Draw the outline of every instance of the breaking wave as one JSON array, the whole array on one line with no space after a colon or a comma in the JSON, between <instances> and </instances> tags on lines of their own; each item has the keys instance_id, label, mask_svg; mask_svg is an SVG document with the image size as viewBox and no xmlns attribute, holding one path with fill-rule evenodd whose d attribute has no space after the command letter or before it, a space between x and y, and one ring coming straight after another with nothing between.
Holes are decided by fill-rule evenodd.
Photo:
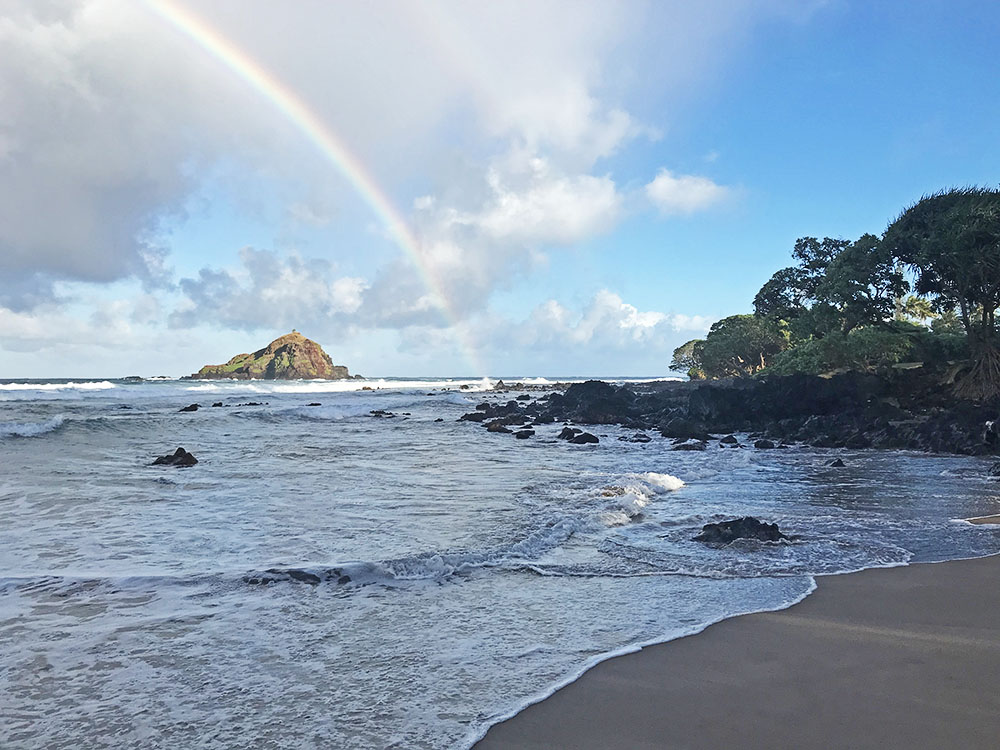
<instances>
[{"instance_id":1,"label":"breaking wave","mask_svg":"<svg viewBox=\"0 0 1000 750\"><path fill-rule=\"evenodd\" d=\"M57 430L64 424L66 418L62 415L58 415L47 420L40 422L0 422L0 438L15 437L34 437Z\"/></svg>"}]
</instances>

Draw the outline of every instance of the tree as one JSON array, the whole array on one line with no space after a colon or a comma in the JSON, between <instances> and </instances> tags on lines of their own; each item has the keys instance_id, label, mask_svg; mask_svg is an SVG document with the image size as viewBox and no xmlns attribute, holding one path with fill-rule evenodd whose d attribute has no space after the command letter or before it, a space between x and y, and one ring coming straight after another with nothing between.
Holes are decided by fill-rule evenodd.
<instances>
[{"instance_id":1,"label":"tree","mask_svg":"<svg viewBox=\"0 0 1000 750\"><path fill-rule=\"evenodd\" d=\"M735 315L723 319L713 324L701 348L700 359L701 368L708 377L750 376L765 368L773 356L789 347L787 332L774 322L754 315Z\"/></svg>"},{"instance_id":2,"label":"tree","mask_svg":"<svg viewBox=\"0 0 1000 750\"><path fill-rule=\"evenodd\" d=\"M911 294L900 300L898 318L921 323L925 321L935 321L940 317L936 312L930 300L921 296ZM954 316L956 323L958 316ZM954 315L953 311L950 312Z\"/></svg>"},{"instance_id":3,"label":"tree","mask_svg":"<svg viewBox=\"0 0 1000 750\"><path fill-rule=\"evenodd\" d=\"M876 235L866 234L854 242L828 238L821 240L809 237L797 239L792 253L800 265L779 270L761 288L754 300L755 313L759 316L787 322L793 341L804 341L836 333L846 335L859 326L882 323L892 317L896 301L909 287L890 253L885 250Z\"/></svg>"},{"instance_id":4,"label":"tree","mask_svg":"<svg viewBox=\"0 0 1000 750\"><path fill-rule=\"evenodd\" d=\"M683 344L674 350L670 366L671 371L686 372L691 380L698 380L706 378L702 369L701 362L702 350L706 341L700 339L694 339Z\"/></svg>"},{"instance_id":5,"label":"tree","mask_svg":"<svg viewBox=\"0 0 1000 750\"><path fill-rule=\"evenodd\" d=\"M879 325L893 318L898 299L909 290L909 285L891 252L880 241L875 235L865 234L855 241L845 246L828 264L815 292L816 298L837 310L840 316L840 332L844 335L861 326L872 324Z\"/></svg>"},{"instance_id":6,"label":"tree","mask_svg":"<svg viewBox=\"0 0 1000 750\"><path fill-rule=\"evenodd\" d=\"M925 197L904 211L887 229L884 240L888 250L916 273L915 291L929 297L937 310L956 309L968 339L973 361L971 369L957 384L958 395L973 399L988 399L1000 394L1000 344L995 323L995 313L1000 304L1000 189L973 187L944 191Z\"/></svg>"}]
</instances>

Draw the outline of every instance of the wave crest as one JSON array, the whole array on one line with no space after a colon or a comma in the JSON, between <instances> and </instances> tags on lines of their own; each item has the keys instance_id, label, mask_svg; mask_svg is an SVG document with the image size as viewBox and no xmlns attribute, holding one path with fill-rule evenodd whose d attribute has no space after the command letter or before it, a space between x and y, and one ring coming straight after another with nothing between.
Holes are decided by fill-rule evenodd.
<instances>
[{"instance_id":1,"label":"wave crest","mask_svg":"<svg viewBox=\"0 0 1000 750\"><path fill-rule=\"evenodd\" d=\"M42 422L0 422L0 438L15 437L33 437L57 430L65 423L65 416L58 415Z\"/></svg>"}]
</instances>

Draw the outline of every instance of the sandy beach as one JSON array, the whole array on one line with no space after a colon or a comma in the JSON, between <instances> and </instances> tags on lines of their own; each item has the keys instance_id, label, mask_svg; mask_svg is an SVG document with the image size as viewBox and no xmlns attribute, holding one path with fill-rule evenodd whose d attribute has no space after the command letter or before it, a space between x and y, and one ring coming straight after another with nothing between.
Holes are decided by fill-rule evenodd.
<instances>
[{"instance_id":1,"label":"sandy beach","mask_svg":"<svg viewBox=\"0 0 1000 750\"><path fill-rule=\"evenodd\" d=\"M698 634L603 662L575 682L489 731L476 750L511 748L829 748L997 748L1000 741L1000 556L878 570L818 578L818 590L797 606L779 612L748 615L721 622Z\"/></svg>"}]
</instances>

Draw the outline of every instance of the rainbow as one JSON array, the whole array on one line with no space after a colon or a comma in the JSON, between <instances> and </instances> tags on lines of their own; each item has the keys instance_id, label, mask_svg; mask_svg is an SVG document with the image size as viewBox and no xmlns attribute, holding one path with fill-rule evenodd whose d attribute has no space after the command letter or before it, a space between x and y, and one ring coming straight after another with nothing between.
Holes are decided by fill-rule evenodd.
<instances>
[{"instance_id":1,"label":"rainbow","mask_svg":"<svg viewBox=\"0 0 1000 750\"><path fill-rule=\"evenodd\" d=\"M485 371L479 362L475 349L466 339L465 332L432 268L424 259L419 242L392 202L358 158L352 154L334 131L293 91L261 66L242 50L203 20L190 11L169 0L146 0L146 6L247 83L318 149L325 158L353 187L362 199L385 225L394 241L412 260L435 306L442 312L453 331L474 376L485 376Z\"/></svg>"}]
</instances>

